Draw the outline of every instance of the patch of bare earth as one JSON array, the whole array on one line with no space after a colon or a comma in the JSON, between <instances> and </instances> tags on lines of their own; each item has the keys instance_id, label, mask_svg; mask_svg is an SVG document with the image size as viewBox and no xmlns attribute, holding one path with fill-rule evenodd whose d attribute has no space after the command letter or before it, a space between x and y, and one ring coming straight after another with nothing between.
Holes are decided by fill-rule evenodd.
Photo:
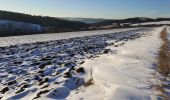
<instances>
[{"instance_id":1,"label":"patch of bare earth","mask_svg":"<svg viewBox=\"0 0 170 100\"><path fill-rule=\"evenodd\" d=\"M164 28L160 34L160 38L162 39L163 43L160 49L158 57L158 62L157 66L158 64L157 70L159 74L159 76L157 76L158 80L157 84L154 86L156 91L158 91L158 92L157 96L158 94L161 98L162 97L163 100L170 100L170 96L168 94L165 89L170 87L170 83L169 85L168 80L170 73L170 47L169 49L170 42L168 40L168 34L166 28Z\"/></svg>"},{"instance_id":2,"label":"patch of bare earth","mask_svg":"<svg viewBox=\"0 0 170 100\"><path fill-rule=\"evenodd\" d=\"M91 85L94 85L94 81L95 80L91 79L85 83L84 86L87 87Z\"/></svg>"}]
</instances>

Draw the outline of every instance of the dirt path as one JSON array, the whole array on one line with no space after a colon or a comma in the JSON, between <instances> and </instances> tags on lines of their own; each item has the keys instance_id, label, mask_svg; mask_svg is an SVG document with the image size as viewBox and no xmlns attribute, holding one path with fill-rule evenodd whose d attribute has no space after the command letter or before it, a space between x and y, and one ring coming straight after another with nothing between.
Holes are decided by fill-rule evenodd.
<instances>
[{"instance_id":1,"label":"dirt path","mask_svg":"<svg viewBox=\"0 0 170 100\"><path fill-rule=\"evenodd\" d=\"M158 65L157 69L158 73L157 77L158 81L156 85L155 86L157 92L158 90L158 95L160 95L163 100L170 100L170 96L168 92L165 90L168 88L170 88L170 82L167 82L170 80L168 80L170 72L170 49L169 47L170 43L168 39L168 35L167 30L165 27L160 34L160 38L162 39L163 43L160 49L158 58L158 62L157 66Z\"/></svg>"}]
</instances>

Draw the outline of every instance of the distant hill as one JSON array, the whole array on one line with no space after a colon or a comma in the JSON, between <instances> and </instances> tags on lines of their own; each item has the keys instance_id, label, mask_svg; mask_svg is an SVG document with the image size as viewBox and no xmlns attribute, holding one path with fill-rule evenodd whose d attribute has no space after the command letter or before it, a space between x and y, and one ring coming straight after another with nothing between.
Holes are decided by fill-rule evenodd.
<instances>
[{"instance_id":1,"label":"distant hill","mask_svg":"<svg viewBox=\"0 0 170 100\"><path fill-rule=\"evenodd\" d=\"M64 17L60 17L60 19L62 19L72 21L76 21L83 22L89 24L93 24L102 23L100 24L104 23L102 24L107 23L132 23L130 24L138 23L153 22L162 21L166 21L170 20L170 18L158 18L156 19L144 17L138 17L123 19L114 19L116 20L112 19L108 19L96 18L78 18Z\"/></svg>"},{"instance_id":2,"label":"distant hill","mask_svg":"<svg viewBox=\"0 0 170 100\"><path fill-rule=\"evenodd\" d=\"M44 27L45 27L46 31L51 32L56 32L71 31L76 31L85 30L88 26L88 24L82 22L72 21L65 20L52 17L44 16L46 17L42 16L35 16L27 14L18 13L14 12L4 11L0 10L0 20L7 20L21 22L36 24L40 25Z\"/></svg>"},{"instance_id":3,"label":"distant hill","mask_svg":"<svg viewBox=\"0 0 170 100\"><path fill-rule=\"evenodd\" d=\"M72 21L76 21L83 22L89 24L96 23L109 20L110 19L106 19L96 18L78 18L64 17L60 17L60 19L62 19Z\"/></svg>"},{"instance_id":4,"label":"distant hill","mask_svg":"<svg viewBox=\"0 0 170 100\"><path fill-rule=\"evenodd\" d=\"M69 18L65 17L63 18L59 18L44 16L38 16L20 13L14 12L4 11L0 10L0 18L1 22L5 21L9 23L5 24L0 23L0 36L1 36L22 35L42 33L53 33L62 32L81 31L93 30L110 29L116 28L135 27L140 27L133 24L141 25L143 25L139 23L153 22L164 21L170 21L170 18L155 18L157 19L143 17L139 17L123 19L116 19L118 20L110 19L104 19L86 18ZM41 28L37 28L37 26L39 27ZM36 28L35 26L36 24Z\"/></svg>"},{"instance_id":5,"label":"distant hill","mask_svg":"<svg viewBox=\"0 0 170 100\"><path fill-rule=\"evenodd\" d=\"M94 23L92 24L101 25L109 25L113 23L125 23L134 24L139 23L152 22L165 21L170 21L170 18L157 18L157 19L142 17L133 17L135 18L131 18L116 20L105 20L101 22Z\"/></svg>"}]
</instances>

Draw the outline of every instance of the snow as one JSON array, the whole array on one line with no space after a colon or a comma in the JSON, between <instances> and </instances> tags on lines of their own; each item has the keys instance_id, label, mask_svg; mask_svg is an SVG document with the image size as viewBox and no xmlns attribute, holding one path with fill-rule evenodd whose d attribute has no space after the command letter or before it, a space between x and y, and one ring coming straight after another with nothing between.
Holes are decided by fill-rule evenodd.
<instances>
[{"instance_id":1,"label":"snow","mask_svg":"<svg viewBox=\"0 0 170 100\"><path fill-rule=\"evenodd\" d=\"M160 45L161 47L160 33L163 28L164 27L158 28L152 32L151 36L148 36L151 34L146 34L146 37L143 37L137 40L129 41L123 46L116 48L112 46L108 47L112 51L114 51L114 53L102 55L98 58L97 58L90 60L86 60L84 64L80 66L85 67L87 74L85 77L88 81L91 77L94 81L94 85L90 86L86 89L81 92L80 88L80 93L76 94L72 91L72 95L68 97L68 100L76 100L84 98L86 100L93 100L94 98L99 96L98 100L150 100L157 97L154 93L154 92L151 87L155 82L154 76L153 73L155 72L154 65L156 62L156 57L158 53L159 49Z\"/></svg>"},{"instance_id":2,"label":"snow","mask_svg":"<svg viewBox=\"0 0 170 100\"><path fill-rule=\"evenodd\" d=\"M170 40L170 26L167 26L168 38L169 42Z\"/></svg>"},{"instance_id":3,"label":"snow","mask_svg":"<svg viewBox=\"0 0 170 100\"><path fill-rule=\"evenodd\" d=\"M0 24L5 24L11 21L6 20L0 20Z\"/></svg>"},{"instance_id":4,"label":"snow","mask_svg":"<svg viewBox=\"0 0 170 100\"><path fill-rule=\"evenodd\" d=\"M124 29L116 29L106 30L90 31L86 31L74 32L58 33L52 33L44 34L30 35L18 36L4 37L0 37L0 46L5 46L14 45L28 43L42 42L46 41L55 40L65 39L77 37L82 37L87 36L98 35L112 33L124 31L136 29L138 28L126 28Z\"/></svg>"},{"instance_id":5,"label":"snow","mask_svg":"<svg viewBox=\"0 0 170 100\"><path fill-rule=\"evenodd\" d=\"M7 20L0 20L0 24L15 23L16 25L19 24L28 24L33 26L34 27L38 27L40 30L41 26L40 25L28 23L20 22Z\"/></svg>"},{"instance_id":6,"label":"snow","mask_svg":"<svg viewBox=\"0 0 170 100\"><path fill-rule=\"evenodd\" d=\"M170 21L160 21L158 22L148 22L144 23L132 24L132 26L145 25L164 25L168 24L169 26L170 22Z\"/></svg>"},{"instance_id":7,"label":"snow","mask_svg":"<svg viewBox=\"0 0 170 100\"><path fill-rule=\"evenodd\" d=\"M23 31L24 33L25 31L28 32L28 30L32 32L41 32L42 30L42 26L37 24L28 23L22 22L13 21L7 20L0 20L0 31L2 34L4 30L5 31L8 33L10 29L10 31L16 31L14 30L19 29Z\"/></svg>"},{"instance_id":8,"label":"snow","mask_svg":"<svg viewBox=\"0 0 170 100\"><path fill-rule=\"evenodd\" d=\"M4 100L12 100L16 99L25 100L55 100L59 99L74 100L95 100L93 99L102 100L150 100L153 98L157 98L154 91L151 86L156 82L155 78L154 78L156 57L158 53L160 47L162 43L159 37L160 31L165 27L158 27L156 28L147 28L127 29L111 30L95 31L83 32L61 33L64 35L56 34L35 35L16 37L10 37L0 38L5 40L9 39L15 43L12 44L17 44L19 45L10 46L9 47L10 43L2 43L2 46L4 45L8 47L0 47L0 52L1 56L0 59L0 97ZM28 44L22 44L24 43L30 43Z\"/></svg>"}]
</instances>

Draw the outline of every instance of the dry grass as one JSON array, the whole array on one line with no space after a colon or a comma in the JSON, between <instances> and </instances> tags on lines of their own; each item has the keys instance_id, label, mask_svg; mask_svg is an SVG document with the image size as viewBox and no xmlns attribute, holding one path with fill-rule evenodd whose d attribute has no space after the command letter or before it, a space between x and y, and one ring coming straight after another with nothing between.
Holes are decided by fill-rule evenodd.
<instances>
[{"instance_id":1,"label":"dry grass","mask_svg":"<svg viewBox=\"0 0 170 100\"><path fill-rule=\"evenodd\" d=\"M94 84L94 80L92 79L91 79L85 83L84 86L87 87Z\"/></svg>"},{"instance_id":2,"label":"dry grass","mask_svg":"<svg viewBox=\"0 0 170 100\"><path fill-rule=\"evenodd\" d=\"M161 38L163 41L164 42L160 49L159 53L158 62L158 70L160 74L166 77L170 74L170 62L169 64L170 60L170 55L169 50L170 52L169 47L169 42L167 38L167 34L168 35L166 31L166 29L164 29L161 33Z\"/></svg>"},{"instance_id":3,"label":"dry grass","mask_svg":"<svg viewBox=\"0 0 170 100\"><path fill-rule=\"evenodd\" d=\"M160 74L161 76L162 74L163 80L161 77L161 81L167 81L166 80L170 73L170 55L169 50L170 52L169 44L170 44L167 37L168 37L168 34L166 28L164 29L163 30L160 34L162 36L160 37L163 41L163 43L160 49L158 59L158 67L157 69ZM162 82L162 84L159 83L154 86L157 91L159 91L159 94L157 94L164 98L164 100L169 100L170 97L167 95L165 90L164 89L166 88L166 84L165 86L164 82Z\"/></svg>"}]
</instances>

